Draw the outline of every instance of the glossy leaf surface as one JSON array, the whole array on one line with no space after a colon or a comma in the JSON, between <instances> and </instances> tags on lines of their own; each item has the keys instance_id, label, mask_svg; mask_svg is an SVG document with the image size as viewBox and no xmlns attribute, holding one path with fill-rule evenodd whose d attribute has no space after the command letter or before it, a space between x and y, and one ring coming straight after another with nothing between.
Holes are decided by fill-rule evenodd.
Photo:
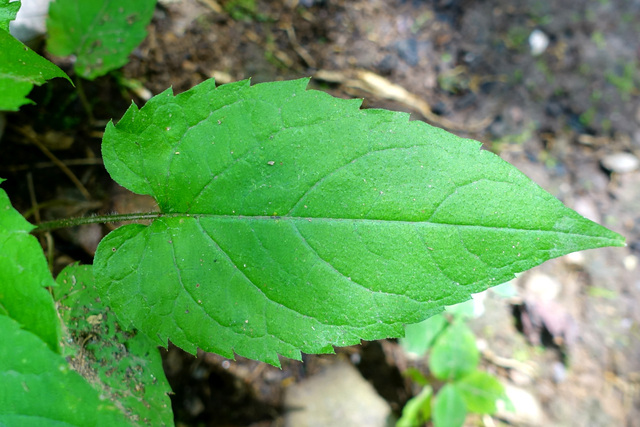
<instances>
[{"instance_id":1,"label":"glossy leaf surface","mask_svg":"<svg viewBox=\"0 0 640 427\"><path fill-rule=\"evenodd\" d=\"M561 255L581 249L623 244L622 237L578 215L492 153L481 151L479 142L463 139L418 121L408 121L408 114L379 110L360 110L361 101L336 99L322 92L306 90L307 80L249 85L248 81L217 87L211 79L175 97L169 89L150 100L141 110L133 105L116 125L108 124L103 141L103 158L109 172L118 183L137 193L153 196L164 214L149 225L128 225L111 232L99 245L95 261L98 290L122 320L129 321L163 346L169 340L193 353L197 347L229 356L237 354L278 364L277 354L298 359L301 353L332 352L332 346L402 335L404 323L416 323L487 288L511 279L514 274Z\"/></svg>"}]
</instances>

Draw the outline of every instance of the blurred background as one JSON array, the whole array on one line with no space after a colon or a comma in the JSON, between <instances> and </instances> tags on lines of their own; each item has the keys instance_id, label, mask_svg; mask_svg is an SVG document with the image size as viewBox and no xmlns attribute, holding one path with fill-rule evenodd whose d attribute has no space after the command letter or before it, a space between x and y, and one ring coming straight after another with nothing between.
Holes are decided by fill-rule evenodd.
<instances>
[{"instance_id":1,"label":"blurred background","mask_svg":"<svg viewBox=\"0 0 640 427\"><path fill-rule=\"evenodd\" d=\"M60 78L33 91L37 103L11 116L4 138L0 171L14 203L23 213L30 211L29 187L24 174L39 160L20 143L27 128L48 140L59 158L84 160L81 180L93 197L87 203L57 168L43 167L33 173L39 202L51 201L44 215L55 217L99 211L149 211L151 203L112 184L99 162L101 130L110 118L120 118L133 98L138 105L171 86L177 94L213 76L220 84L250 78L253 83L313 76L310 86L338 96L363 98L365 108L382 108L410 112L412 120L423 120L464 137L475 138L579 213L626 236L628 246L583 252L550 261L501 288L477 297L465 321L474 332L482 369L496 376L505 387L514 407L492 416L469 416L465 425L640 426L640 268L640 70L640 0L576 0L556 2L533 0L160 0L146 38L123 69L91 82L81 82L87 99L92 100L92 118ZM235 362L207 353L194 358L173 347L163 353L167 374L175 393L172 399L178 425L264 426L281 425L393 425L408 400L421 391L420 378L429 378L428 357L392 339L338 350L338 356L307 356L303 363L283 360L283 370L240 358ZM108 229L96 224L57 236L57 265L79 260L90 263L95 246ZM59 58L50 58L71 75L70 64Z\"/></svg>"}]
</instances>

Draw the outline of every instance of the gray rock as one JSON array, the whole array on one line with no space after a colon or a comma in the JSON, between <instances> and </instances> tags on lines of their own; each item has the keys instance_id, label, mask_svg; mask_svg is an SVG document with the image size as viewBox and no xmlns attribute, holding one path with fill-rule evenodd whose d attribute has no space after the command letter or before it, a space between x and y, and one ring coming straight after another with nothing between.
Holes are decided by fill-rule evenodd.
<instances>
[{"instance_id":1,"label":"gray rock","mask_svg":"<svg viewBox=\"0 0 640 427\"><path fill-rule=\"evenodd\" d=\"M287 388L284 396L285 408L285 427L323 427L327 426L338 427L362 426L377 427L393 425L390 421L391 408L388 403L378 395L374 389L350 363L340 361L327 367L315 376Z\"/></svg>"}]
</instances>

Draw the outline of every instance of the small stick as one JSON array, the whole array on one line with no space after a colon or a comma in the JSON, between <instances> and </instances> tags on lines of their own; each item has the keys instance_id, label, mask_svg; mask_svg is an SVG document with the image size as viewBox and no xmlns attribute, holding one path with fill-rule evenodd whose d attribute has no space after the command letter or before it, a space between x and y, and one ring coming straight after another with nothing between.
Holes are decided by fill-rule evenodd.
<instances>
[{"instance_id":1,"label":"small stick","mask_svg":"<svg viewBox=\"0 0 640 427\"><path fill-rule=\"evenodd\" d=\"M89 192L86 188L70 169L59 159L43 144L39 140L35 134L34 136L34 131L30 129L28 130L24 128L17 128L20 133L22 134L41 150L45 155L65 173L78 189L87 200L91 200L91 196Z\"/></svg>"}]
</instances>

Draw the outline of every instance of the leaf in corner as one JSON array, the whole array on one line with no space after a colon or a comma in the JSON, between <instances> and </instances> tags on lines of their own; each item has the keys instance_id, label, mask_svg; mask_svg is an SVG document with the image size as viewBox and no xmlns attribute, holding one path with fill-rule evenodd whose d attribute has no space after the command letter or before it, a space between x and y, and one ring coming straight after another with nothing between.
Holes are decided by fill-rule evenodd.
<instances>
[{"instance_id":1,"label":"leaf in corner","mask_svg":"<svg viewBox=\"0 0 640 427\"><path fill-rule=\"evenodd\" d=\"M17 12L18 12L21 6L21 2L19 1L10 2L10 0L0 0L0 29L9 32L9 21L15 20Z\"/></svg>"},{"instance_id":2,"label":"leaf in corner","mask_svg":"<svg viewBox=\"0 0 640 427\"><path fill-rule=\"evenodd\" d=\"M89 425L102 426L128 425L115 405L102 399L77 372L73 370L59 352L60 324L51 294L45 287L56 288L37 238L28 234L33 227L12 207L4 190L0 190L0 426L27 425L50 426L70 425L83 426Z\"/></svg>"},{"instance_id":3,"label":"leaf in corner","mask_svg":"<svg viewBox=\"0 0 640 427\"><path fill-rule=\"evenodd\" d=\"M0 329L2 336L0 343L0 416L0 426L11 426L33 425L42 426L124 426L129 425L113 403L103 400L78 373L72 370L61 355L52 351L39 337L21 327L19 323L7 316L0 315Z\"/></svg>"},{"instance_id":4,"label":"leaf in corner","mask_svg":"<svg viewBox=\"0 0 640 427\"><path fill-rule=\"evenodd\" d=\"M340 100L320 91L306 90L308 79L251 85L246 81L216 87L212 79L174 97L170 89L149 100L142 109L132 106L117 124L108 124L103 140L103 158L110 175L120 184L137 193L153 196L164 214L149 225L127 225L110 233L99 245L94 263L98 291L122 321L129 321L162 346L169 340L192 353L197 347L233 358L233 353L279 365L278 354L300 360L300 352L321 353L365 340L402 336L404 324L415 323L471 296L551 258L582 249L623 245L622 237L576 214L496 155L480 149L479 142L463 139L418 121L409 121L409 114L378 110L360 110L361 100Z\"/></svg>"},{"instance_id":5,"label":"leaf in corner","mask_svg":"<svg viewBox=\"0 0 640 427\"><path fill-rule=\"evenodd\" d=\"M69 77L59 68L54 64L39 55L4 30L0 28L0 110L11 111L17 111L23 104L34 103L26 97L35 85L40 85L53 78L58 77L65 78L70 81Z\"/></svg>"},{"instance_id":6,"label":"leaf in corner","mask_svg":"<svg viewBox=\"0 0 640 427\"><path fill-rule=\"evenodd\" d=\"M75 55L77 59L73 69L84 78L92 80L126 64L129 54L146 38L146 27L151 20L156 0L57 0L50 5L47 27L48 35L47 48L52 54L60 56Z\"/></svg>"}]
</instances>

